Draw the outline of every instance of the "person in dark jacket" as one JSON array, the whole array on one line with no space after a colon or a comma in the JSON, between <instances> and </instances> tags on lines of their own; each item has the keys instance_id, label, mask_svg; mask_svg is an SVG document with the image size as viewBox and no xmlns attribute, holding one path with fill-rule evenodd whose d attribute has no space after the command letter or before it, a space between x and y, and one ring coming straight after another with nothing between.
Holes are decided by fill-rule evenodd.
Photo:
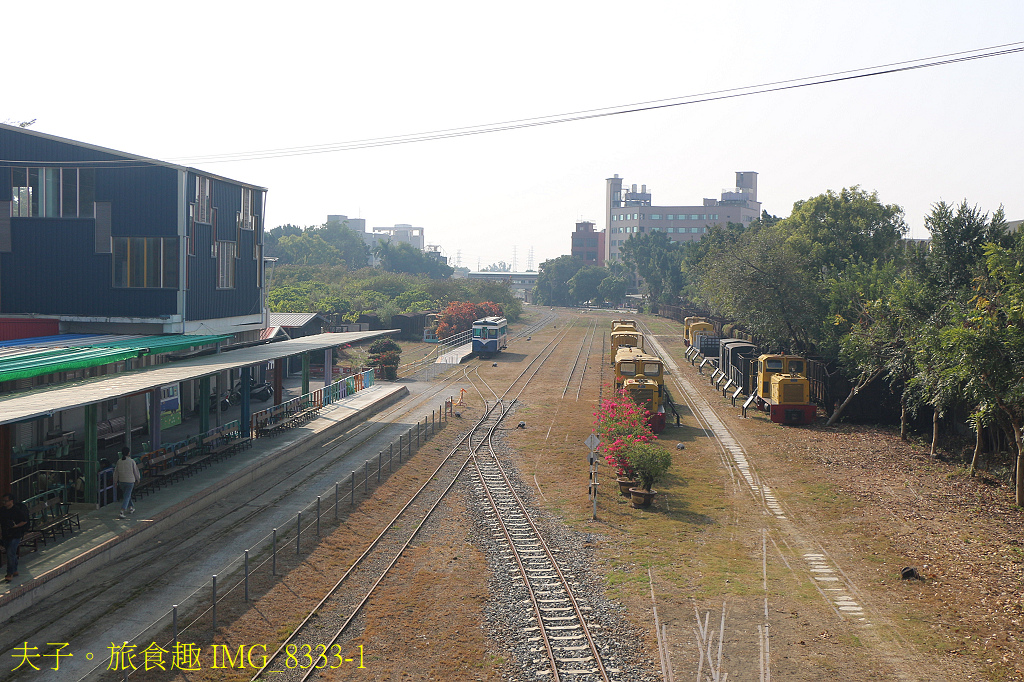
<instances>
[{"instance_id":1,"label":"person in dark jacket","mask_svg":"<svg viewBox=\"0 0 1024 682\"><path fill-rule=\"evenodd\" d=\"M18 570L18 552L21 541L29 527L29 512L25 504L15 500L11 494L5 494L2 498L2 507L0 507L0 531L2 531L2 542L5 548L8 563L5 581L9 582L19 575Z\"/></svg>"}]
</instances>

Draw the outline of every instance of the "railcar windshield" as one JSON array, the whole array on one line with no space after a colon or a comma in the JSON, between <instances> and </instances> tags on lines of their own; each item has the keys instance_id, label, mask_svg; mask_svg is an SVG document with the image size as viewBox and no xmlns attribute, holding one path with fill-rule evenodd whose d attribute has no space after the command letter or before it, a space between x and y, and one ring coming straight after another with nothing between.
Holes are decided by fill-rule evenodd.
<instances>
[{"instance_id":1,"label":"railcar windshield","mask_svg":"<svg viewBox=\"0 0 1024 682\"><path fill-rule=\"evenodd\" d=\"M623 376L627 376L631 377L636 375L636 363L632 362L621 362L619 366L619 373Z\"/></svg>"},{"instance_id":2,"label":"railcar windshield","mask_svg":"<svg viewBox=\"0 0 1024 682\"><path fill-rule=\"evenodd\" d=\"M783 360L779 358L770 359L765 359L764 364L766 371L782 371L783 367Z\"/></svg>"},{"instance_id":3,"label":"railcar windshield","mask_svg":"<svg viewBox=\"0 0 1024 682\"><path fill-rule=\"evenodd\" d=\"M797 360L789 360L789 374L804 374L804 365L803 361Z\"/></svg>"},{"instance_id":4,"label":"railcar windshield","mask_svg":"<svg viewBox=\"0 0 1024 682\"><path fill-rule=\"evenodd\" d=\"M660 376L661 372L661 365L658 363L651 363L647 362L649 363L644 363L643 370L645 376L650 377L656 377Z\"/></svg>"},{"instance_id":5,"label":"railcar windshield","mask_svg":"<svg viewBox=\"0 0 1024 682\"><path fill-rule=\"evenodd\" d=\"M478 327L474 327L473 330L473 337L476 338L483 338L483 333L486 331L482 328Z\"/></svg>"},{"instance_id":6,"label":"railcar windshield","mask_svg":"<svg viewBox=\"0 0 1024 682\"><path fill-rule=\"evenodd\" d=\"M488 338L493 339L497 339L498 337L498 331L496 328L492 328L488 330L487 329L488 334Z\"/></svg>"}]
</instances>

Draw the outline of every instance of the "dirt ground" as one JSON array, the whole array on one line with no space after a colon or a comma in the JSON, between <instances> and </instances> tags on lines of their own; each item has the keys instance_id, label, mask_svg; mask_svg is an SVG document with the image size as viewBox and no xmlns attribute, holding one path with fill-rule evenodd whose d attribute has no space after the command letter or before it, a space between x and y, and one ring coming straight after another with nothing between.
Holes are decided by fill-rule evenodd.
<instances>
[{"instance_id":1,"label":"dirt ground","mask_svg":"<svg viewBox=\"0 0 1024 682\"><path fill-rule=\"evenodd\" d=\"M759 483L773 491L785 514L773 514L728 463L725 453L685 409L681 428L668 428L660 439L674 454L673 467L650 510L633 509L619 494L607 465L601 468L596 522L587 495L586 447L599 395L611 378L600 335L590 344L587 334L593 323L605 334L611 315L561 312L562 318L496 362L480 363L479 374L496 388L525 368L528 355L569 327L569 333L523 398L515 417L527 426L506 432L522 480L533 487L535 504L563 520L568 529L587 535L593 570L609 598L624 603L628 619L645 637L653 668L662 660L654 625L655 605L673 679L709 679L709 663L699 663L696 629L707 620L712 636L711 657L732 680L1024 680L1021 642L1022 517L1009 488L985 477L970 479L954 464L929 460L923 445L902 442L891 430L866 427L781 427L756 414L745 420L687 364L680 363L681 374L714 409L744 449ZM464 495L457 492L363 610L356 640L364 645L366 668L333 671L321 679L414 680L530 680L487 630L483 614L489 597L487 564L472 540ZM391 516L385 513L419 486L459 429L455 424L379 487L378 491L276 585L266 587L253 607L236 611L217 639L227 642L279 642ZM814 547L838 569L864 615L841 612L819 586L803 555ZM678 362L682 360L678 324L651 318L652 330ZM210 670L188 675L189 680L248 679L252 672ZM591 352L578 401L575 394L581 370L570 370L581 345ZM466 427L483 406L475 397L463 411ZM901 580L900 569L915 566L923 580Z\"/></svg>"}]
</instances>

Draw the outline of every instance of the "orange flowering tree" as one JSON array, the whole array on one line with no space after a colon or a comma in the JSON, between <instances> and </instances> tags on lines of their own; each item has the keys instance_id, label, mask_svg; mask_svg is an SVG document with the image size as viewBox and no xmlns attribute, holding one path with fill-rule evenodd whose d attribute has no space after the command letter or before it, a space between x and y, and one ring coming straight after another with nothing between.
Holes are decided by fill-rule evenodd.
<instances>
[{"instance_id":1,"label":"orange flowering tree","mask_svg":"<svg viewBox=\"0 0 1024 682\"><path fill-rule=\"evenodd\" d=\"M648 411L634 402L625 390L620 390L611 397L603 399L594 415L596 418L595 429L601 440L599 449L608 464L614 467L619 477L634 480L636 473L628 457L628 451L633 446L653 441L657 438L648 425Z\"/></svg>"},{"instance_id":2,"label":"orange flowering tree","mask_svg":"<svg viewBox=\"0 0 1024 682\"><path fill-rule=\"evenodd\" d=\"M442 339L467 330L471 329L474 321L483 317L498 316L502 314L498 304L490 301L479 303L453 301L438 315L437 336Z\"/></svg>"}]
</instances>

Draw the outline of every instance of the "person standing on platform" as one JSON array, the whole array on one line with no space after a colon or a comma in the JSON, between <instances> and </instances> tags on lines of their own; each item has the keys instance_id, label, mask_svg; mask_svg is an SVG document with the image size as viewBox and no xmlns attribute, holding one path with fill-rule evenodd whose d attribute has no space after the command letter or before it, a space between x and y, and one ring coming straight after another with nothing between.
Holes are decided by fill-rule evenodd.
<instances>
[{"instance_id":1,"label":"person standing on platform","mask_svg":"<svg viewBox=\"0 0 1024 682\"><path fill-rule=\"evenodd\" d=\"M135 484L141 480L141 476L135 460L130 457L130 451L129 447L123 447L120 458L115 466L114 475L116 483L122 494L122 506L118 517L123 519L136 511L132 502L132 492Z\"/></svg>"},{"instance_id":2,"label":"person standing on platform","mask_svg":"<svg viewBox=\"0 0 1024 682\"><path fill-rule=\"evenodd\" d=\"M25 504L16 501L11 494L5 494L2 499L2 507L0 507L0 529L2 529L2 542L5 547L8 565L5 578L5 582L11 582L13 578L18 576L19 548L22 539L29 526L29 513Z\"/></svg>"}]
</instances>

